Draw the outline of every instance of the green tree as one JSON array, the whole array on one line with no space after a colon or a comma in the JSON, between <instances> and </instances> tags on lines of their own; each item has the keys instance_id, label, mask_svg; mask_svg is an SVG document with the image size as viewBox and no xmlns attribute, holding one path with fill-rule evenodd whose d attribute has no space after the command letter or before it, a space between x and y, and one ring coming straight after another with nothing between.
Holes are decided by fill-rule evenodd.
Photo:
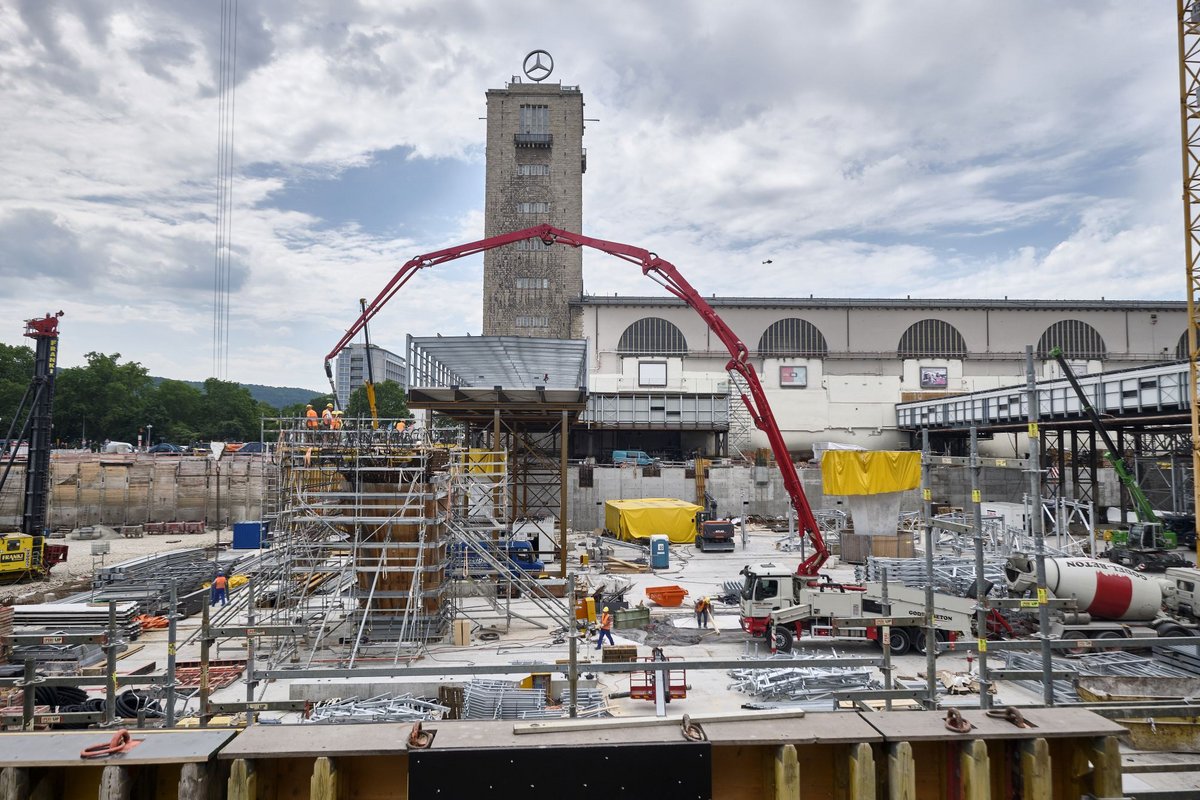
<instances>
[{"instance_id":1,"label":"green tree","mask_svg":"<svg viewBox=\"0 0 1200 800\"><path fill-rule=\"evenodd\" d=\"M407 404L407 397L401 386L395 381L388 380L375 385L375 393L378 416L384 419L404 419L410 416ZM346 411L348 417L370 417L370 410L365 385L355 390L350 396Z\"/></svg>"},{"instance_id":2,"label":"green tree","mask_svg":"<svg viewBox=\"0 0 1200 800\"><path fill-rule=\"evenodd\" d=\"M33 377L35 356L32 348L24 346L12 346L0 343L0 437L5 434ZM21 411L23 420L28 406ZM20 435L18 430L14 435Z\"/></svg>"},{"instance_id":3,"label":"green tree","mask_svg":"<svg viewBox=\"0 0 1200 800\"><path fill-rule=\"evenodd\" d=\"M166 441L177 444L186 445L198 439L205 422L204 393L185 382L174 380L163 380L155 390L154 399L157 409L165 418L161 421L154 421L154 438L158 441ZM149 417L158 416L153 413L147 413Z\"/></svg>"},{"instance_id":4,"label":"green tree","mask_svg":"<svg viewBox=\"0 0 1200 800\"><path fill-rule=\"evenodd\" d=\"M259 440L261 419L258 406L248 389L235 382L224 381L214 378L205 380L202 407L204 419L200 431L204 438L215 440L227 440L242 441Z\"/></svg>"},{"instance_id":5,"label":"green tree","mask_svg":"<svg viewBox=\"0 0 1200 800\"><path fill-rule=\"evenodd\" d=\"M106 439L135 442L139 428L148 423L161 425L165 420L160 418L157 423L146 417L148 411L157 411L150 402L154 394L154 387L146 369L136 362L120 363L120 353L108 354L90 352L86 354L86 366L63 369L57 377L54 413L56 437L66 439L87 438L94 441Z\"/></svg>"}]
</instances>

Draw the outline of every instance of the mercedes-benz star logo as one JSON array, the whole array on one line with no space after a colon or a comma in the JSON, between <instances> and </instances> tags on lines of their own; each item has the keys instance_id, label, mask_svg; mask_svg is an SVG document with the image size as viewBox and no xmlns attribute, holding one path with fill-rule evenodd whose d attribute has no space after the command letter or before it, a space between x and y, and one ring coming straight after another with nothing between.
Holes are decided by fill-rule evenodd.
<instances>
[{"instance_id":1,"label":"mercedes-benz star logo","mask_svg":"<svg viewBox=\"0 0 1200 800\"><path fill-rule=\"evenodd\" d=\"M527 54L523 62L523 70L525 75L535 82L540 82L546 79L552 73L554 64L552 56L546 51L539 49ZM543 62L543 56L548 63Z\"/></svg>"}]
</instances>

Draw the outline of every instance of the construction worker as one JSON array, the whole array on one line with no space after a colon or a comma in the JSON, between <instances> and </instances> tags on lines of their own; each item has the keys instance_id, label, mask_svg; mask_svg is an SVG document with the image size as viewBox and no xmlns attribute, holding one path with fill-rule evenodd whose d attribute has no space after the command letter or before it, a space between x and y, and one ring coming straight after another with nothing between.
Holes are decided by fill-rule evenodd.
<instances>
[{"instance_id":1,"label":"construction worker","mask_svg":"<svg viewBox=\"0 0 1200 800\"><path fill-rule=\"evenodd\" d=\"M709 617L711 606L710 598L706 596L697 600L694 605L697 627L707 629L709 626Z\"/></svg>"},{"instance_id":2,"label":"construction worker","mask_svg":"<svg viewBox=\"0 0 1200 800\"><path fill-rule=\"evenodd\" d=\"M332 418L329 424L331 429L336 430L340 430L342 427L342 417L344 412L338 410L332 411Z\"/></svg>"},{"instance_id":3,"label":"construction worker","mask_svg":"<svg viewBox=\"0 0 1200 800\"><path fill-rule=\"evenodd\" d=\"M394 427L397 432L401 433L405 430L406 426L404 421L397 421Z\"/></svg>"},{"instance_id":4,"label":"construction worker","mask_svg":"<svg viewBox=\"0 0 1200 800\"><path fill-rule=\"evenodd\" d=\"M322 414L322 421L326 429L332 428L333 416L334 407L332 403L328 403Z\"/></svg>"},{"instance_id":5,"label":"construction worker","mask_svg":"<svg viewBox=\"0 0 1200 800\"><path fill-rule=\"evenodd\" d=\"M307 427L313 430L317 429L319 425L318 417L317 413L311 404L307 404L306 409Z\"/></svg>"},{"instance_id":6,"label":"construction worker","mask_svg":"<svg viewBox=\"0 0 1200 800\"><path fill-rule=\"evenodd\" d=\"M222 606L227 605L227 592L228 582L222 571L219 570L212 583L212 595L210 605L215 606L219 601Z\"/></svg>"},{"instance_id":7,"label":"construction worker","mask_svg":"<svg viewBox=\"0 0 1200 800\"><path fill-rule=\"evenodd\" d=\"M606 636L610 645L615 645L612 633L613 618L607 606L605 606L601 616L599 634L595 650L600 650Z\"/></svg>"}]
</instances>

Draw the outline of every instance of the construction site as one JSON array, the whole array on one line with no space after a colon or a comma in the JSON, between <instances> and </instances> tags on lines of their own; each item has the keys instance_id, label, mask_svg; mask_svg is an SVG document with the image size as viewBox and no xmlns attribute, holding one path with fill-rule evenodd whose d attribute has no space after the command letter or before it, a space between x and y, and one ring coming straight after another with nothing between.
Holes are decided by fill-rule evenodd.
<instances>
[{"instance_id":1,"label":"construction site","mask_svg":"<svg viewBox=\"0 0 1200 800\"><path fill-rule=\"evenodd\" d=\"M59 337L71 336L70 315L23 313L35 367L0 449L0 800L23 798L283 798L569 797L1170 800L1200 797L1200 570L1197 566L1200 285L1194 246L1200 239L1200 4L1177 2L1188 301L941 301L715 297L662 252L582 234L583 100L580 87L547 81L554 64L545 50L528 53L523 75L487 92L487 210L482 238L414 256L368 296L323 363L333 399L325 410L262 419L257 450L215 441L205 449L151 453L149 444L96 453L53 446ZM401 357L407 416L378 413L371 323L430 271L474 255L483 257L483 335L407 336ZM665 288L665 298L589 296L584 292L582 251ZM369 412L349 413L347 392L365 386Z\"/></svg>"}]
</instances>

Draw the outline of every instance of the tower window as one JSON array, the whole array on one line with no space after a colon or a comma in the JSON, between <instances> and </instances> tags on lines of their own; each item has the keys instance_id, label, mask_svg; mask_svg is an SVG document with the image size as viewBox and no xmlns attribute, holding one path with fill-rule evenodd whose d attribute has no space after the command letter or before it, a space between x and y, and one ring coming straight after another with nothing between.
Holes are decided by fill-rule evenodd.
<instances>
[{"instance_id":1,"label":"tower window","mask_svg":"<svg viewBox=\"0 0 1200 800\"><path fill-rule=\"evenodd\" d=\"M517 204L517 209L518 213L528 214L539 213L549 213L549 202L523 202Z\"/></svg>"},{"instance_id":2,"label":"tower window","mask_svg":"<svg viewBox=\"0 0 1200 800\"><path fill-rule=\"evenodd\" d=\"M545 105L521 105L519 111L520 132L526 134L546 134L550 132L549 119L549 107Z\"/></svg>"},{"instance_id":3,"label":"tower window","mask_svg":"<svg viewBox=\"0 0 1200 800\"><path fill-rule=\"evenodd\" d=\"M536 238L526 239L517 242L516 249L520 251L545 251L550 248L543 240Z\"/></svg>"},{"instance_id":4,"label":"tower window","mask_svg":"<svg viewBox=\"0 0 1200 800\"><path fill-rule=\"evenodd\" d=\"M548 176L550 172L549 164L519 164L517 168L517 174L521 176Z\"/></svg>"},{"instance_id":5,"label":"tower window","mask_svg":"<svg viewBox=\"0 0 1200 800\"><path fill-rule=\"evenodd\" d=\"M516 277L516 289L550 289L550 282L549 278L535 277Z\"/></svg>"},{"instance_id":6,"label":"tower window","mask_svg":"<svg viewBox=\"0 0 1200 800\"><path fill-rule=\"evenodd\" d=\"M515 327L522 328L541 328L548 327L548 316L517 316L515 320Z\"/></svg>"}]
</instances>

